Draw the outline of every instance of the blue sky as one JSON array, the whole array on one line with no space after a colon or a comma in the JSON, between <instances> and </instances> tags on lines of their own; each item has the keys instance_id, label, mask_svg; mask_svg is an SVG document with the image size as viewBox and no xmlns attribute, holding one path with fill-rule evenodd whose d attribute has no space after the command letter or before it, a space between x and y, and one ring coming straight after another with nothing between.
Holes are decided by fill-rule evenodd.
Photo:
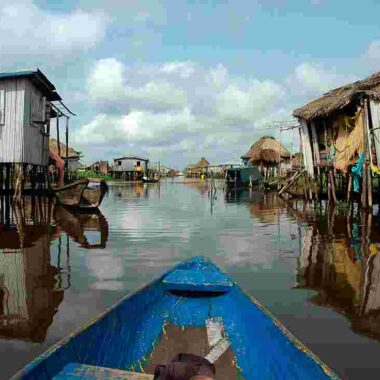
<instances>
[{"instance_id":1,"label":"blue sky","mask_svg":"<svg viewBox=\"0 0 380 380\"><path fill-rule=\"evenodd\" d=\"M274 121L291 119L291 110L337 86L366 76L380 69L380 33L378 19L380 4L369 0L359 2L319 0L233 0L228 1L80 0L2 0L0 12L0 69L40 68L56 86L65 102L79 115L72 120L71 145L84 153L83 163L98 159L108 159L130 153L144 155L180 169L204 156L214 163L238 160L239 156L247 151L252 142L265 133L278 135L275 130L262 131ZM292 135L288 133L281 138L289 147Z\"/></svg>"}]
</instances>

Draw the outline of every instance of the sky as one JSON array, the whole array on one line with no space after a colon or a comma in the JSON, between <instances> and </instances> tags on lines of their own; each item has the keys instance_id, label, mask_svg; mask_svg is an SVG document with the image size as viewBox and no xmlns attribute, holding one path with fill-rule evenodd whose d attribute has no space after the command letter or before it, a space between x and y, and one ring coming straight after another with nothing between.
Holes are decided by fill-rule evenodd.
<instances>
[{"instance_id":1,"label":"sky","mask_svg":"<svg viewBox=\"0 0 380 380\"><path fill-rule=\"evenodd\" d=\"M87 163L97 160L108 160L125 155L136 154L175 168L182 168L205 157L212 163L238 162L254 141L263 135L272 135L280 139L289 148L297 149L298 137L290 132L281 133L273 126L282 121L291 121L293 110L333 88L365 77L380 69L380 30L379 26L380 2L376 0L347 1L343 0L159 0L0 0L0 71L39 68L56 87L64 102L77 115L71 119L70 145L83 153L82 162Z\"/></svg>"}]
</instances>

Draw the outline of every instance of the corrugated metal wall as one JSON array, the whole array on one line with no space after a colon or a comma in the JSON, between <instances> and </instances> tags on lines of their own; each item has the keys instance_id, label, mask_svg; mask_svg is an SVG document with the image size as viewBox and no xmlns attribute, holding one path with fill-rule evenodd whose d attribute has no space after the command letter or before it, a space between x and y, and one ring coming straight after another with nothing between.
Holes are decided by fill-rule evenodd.
<instances>
[{"instance_id":1,"label":"corrugated metal wall","mask_svg":"<svg viewBox=\"0 0 380 380\"><path fill-rule=\"evenodd\" d=\"M14 79L0 80L0 90L4 90L4 98L5 106L3 109L3 118L4 123L0 125L0 162L17 163L24 162L24 151L23 153L24 146L23 142L24 138L24 130L23 126L24 122L24 101L26 80L21 78L19 79L14 78Z\"/></svg>"}]
</instances>

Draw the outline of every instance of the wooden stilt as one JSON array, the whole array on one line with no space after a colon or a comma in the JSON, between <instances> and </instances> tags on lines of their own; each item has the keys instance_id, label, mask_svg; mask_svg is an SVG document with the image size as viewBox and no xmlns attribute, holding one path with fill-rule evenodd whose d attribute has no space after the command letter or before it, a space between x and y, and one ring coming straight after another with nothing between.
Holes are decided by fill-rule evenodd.
<instances>
[{"instance_id":1,"label":"wooden stilt","mask_svg":"<svg viewBox=\"0 0 380 380\"><path fill-rule=\"evenodd\" d=\"M367 199L368 201L367 192L367 165L368 164L364 163L363 168L363 177L362 184L361 203L361 207L363 208L367 208Z\"/></svg>"},{"instance_id":2,"label":"wooden stilt","mask_svg":"<svg viewBox=\"0 0 380 380\"><path fill-rule=\"evenodd\" d=\"M352 186L352 178L351 174L348 174L348 179L347 196L347 202L350 202Z\"/></svg>"},{"instance_id":3,"label":"wooden stilt","mask_svg":"<svg viewBox=\"0 0 380 380\"><path fill-rule=\"evenodd\" d=\"M368 203L368 207L371 208L372 206L372 182L371 169L368 165L367 170L367 189Z\"/></svg>"}]
</instances>

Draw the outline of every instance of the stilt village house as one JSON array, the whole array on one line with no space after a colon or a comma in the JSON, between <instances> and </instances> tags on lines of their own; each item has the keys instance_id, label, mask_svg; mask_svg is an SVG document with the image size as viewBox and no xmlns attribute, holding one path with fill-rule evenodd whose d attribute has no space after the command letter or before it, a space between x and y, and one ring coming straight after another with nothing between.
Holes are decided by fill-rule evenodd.
<instances>
[{"instance_id":1,"label":"stilt village house","mask_svg":"<svg viewBox=\"0 0 380 380\"><path fill-rule=\"evenodd\" d=\"M332 166L341 173L346 173L350 165L354 164L362 153L366 153L368 161L374 166L380 163L380 71L365 79L330 91L320 98L309 103L303 107L295 110L292 114L298 119L301 126L300 131L302 150L305 168L312 177L319 172L321 167Z\"/></svg>"},{"instance_id":2,"label":"stilt village house","mask_svg":"<svg viewBox=\"0 0 380 380\"><path fill-rule=\"evenodd\" d=\"M282 175L290 167L290 152L272 136L263 136L251 146L248 152L243 156L241 158L245 164L250 163L257 166L262 174L266 178L277 175L279 169Z\"/></svg>"},{"instance_id":3,"label":"stilt village house","mask_svg":"<svg viewBox=\"0 0 380 380\"><path fill-rule=\"evenodd\" d=\"M23 71L8 73L0 73L0 192L3 188L8 189L12 186L12 178L17 169L22 169L24 173L40 173L44 181L47 180L47 169L49 158L49 146L50 124L52 118L57 118L57 129L59 135L59 117L66 116L66 142L68 138L68 113L72 114L63 103L54 86L39 69L35 71Z\"/></svg>"},{"instance_id":4,"label":"stilt village house","mask_svg":"<svg viewBox=\"0 0 380 380\"><path fill-rule=\"evenodd\" d=\"M113 174L114 178L122 179L126 180L141 179L146 172L148 171L148 167L149 159L138 156L123 156L125 157L116 158L114 159Z\"/></svg>"}]
</instances>

